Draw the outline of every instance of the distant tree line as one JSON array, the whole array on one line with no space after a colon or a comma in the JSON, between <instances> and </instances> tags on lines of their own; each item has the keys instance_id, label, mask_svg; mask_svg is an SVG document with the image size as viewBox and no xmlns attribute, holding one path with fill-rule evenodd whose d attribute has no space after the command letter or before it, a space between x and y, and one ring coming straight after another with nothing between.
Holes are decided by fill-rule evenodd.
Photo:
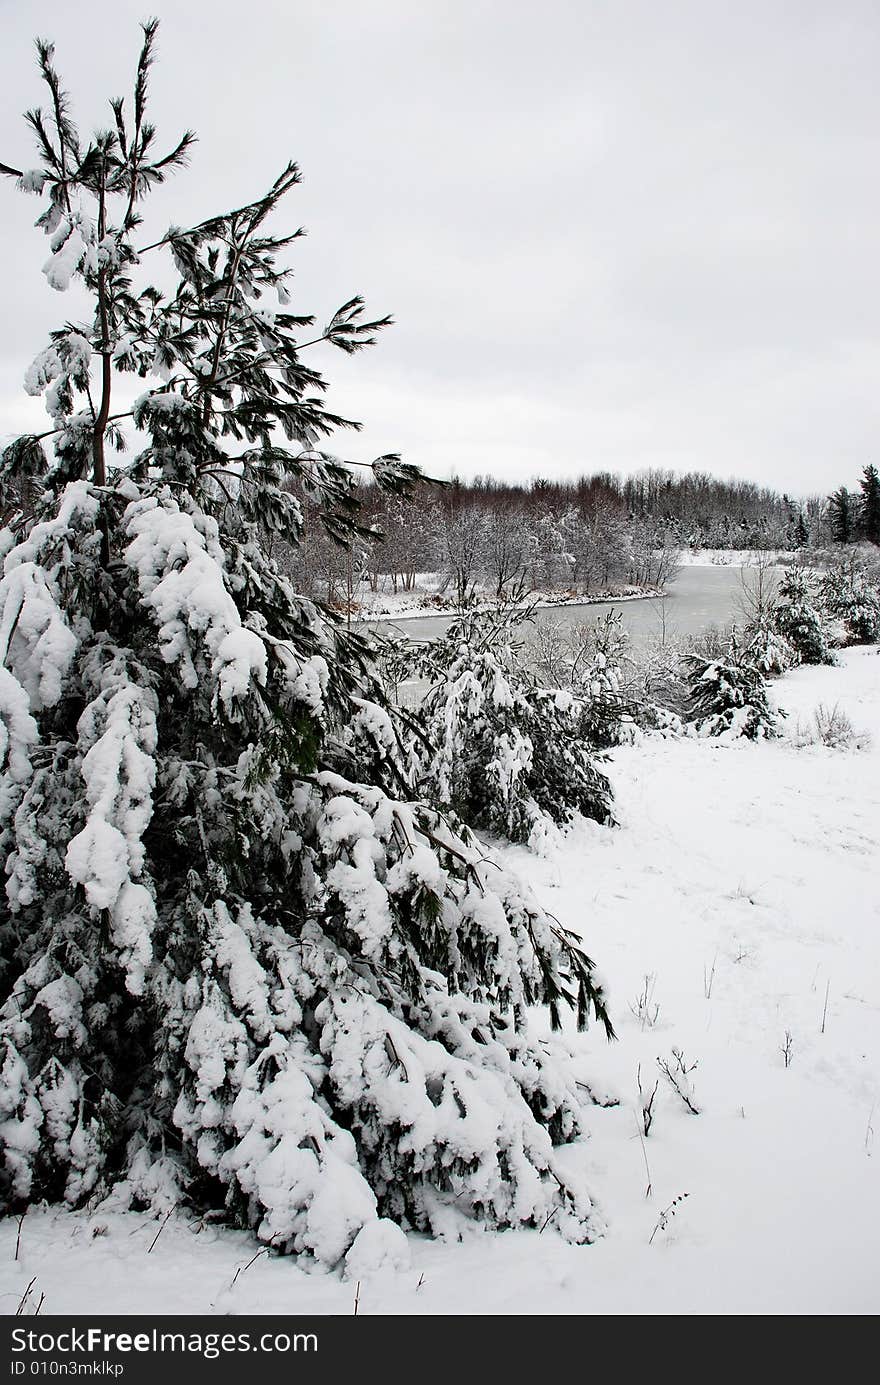
<instances>
[{"instance_id":1,"label":"distant tree line","mask_svg":"<svg viewBox=\"0 0 880 1385\"><path fill-rule=\"evenodd\" d=\"M463 609L478 591L502 599L518 589L591 594L620 591L628 587L662 587L674 573L681 544L671 524L649 513L630 513L621 494L600 477L573 484L537 482L519 487L480 477L470 483L456 479L443 485L424 483L417 488L415 504L389 503L378 487L367 484L359 491L362 536L343 547L332 543L317 525L306 525L306 538L295 554L297 579L305 590L325 590L329 599L343 604L362 586L399 592L413 591L419 574L440 572L446 593ZM300 496L306 510L312 502Z\"/></svg>"},{"instance_id":2,"label":"distant tree line","mask_svg":"<svg viewBox=\"0 0 880 1385\"><path fill-rule=\"evenodd\" d=\"M791 551L826 548L835 543L880 542L880 484L876 467L867 465L857 489L840 488L831 496L799 499L747 481L720 480L705 473L652 469L624 478L605 471L571 480L538 480L516 485L487 476L419 486L414 506L370 483L359 489L361 533L343 545L335 544L320 524L308 524L293 562L303 590L324 593L332 602L347 605L363 590L413 591L420 573L441 573L446 594L462 609L480 592L501 599L518 589L597 594L633 587L662 587L674 574L680 549ZM301 502L306 511L315 504L303 493Z\"/></svg>"},{"instance_id":3,"label":"distant tree line","mask_svg":"<svg viewBox=\"0 0 880 1385\"><path fill-rule=\"evenodd\" d=\"M306 590L325 592L330 600L344 604L365 586L397 592L414 590L418 573L441 572L447 593L463 608L478 590L502 598L521 586L527 589L592 594L663 585L674 573L678 552L684 548L787 550L828 546L832 540L828 499L817 495L800 501L747 481L721 481L704 473L677 474L656 468L624 479L606 471L567 480L512 484L488 477L421 485L413 507L369 484L360 490L362 536L341 547L329 540L320 525L305 525L307 537L295 555L298 580Z\"/></svg>"}]
</instances>

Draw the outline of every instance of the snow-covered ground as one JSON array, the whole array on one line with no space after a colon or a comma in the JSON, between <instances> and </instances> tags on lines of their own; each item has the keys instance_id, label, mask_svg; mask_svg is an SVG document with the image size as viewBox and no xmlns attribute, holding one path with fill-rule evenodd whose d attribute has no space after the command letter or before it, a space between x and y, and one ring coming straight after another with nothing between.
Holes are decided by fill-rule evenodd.
<instances>
[{"instance_id":1,"label":"snow-covered ground","mask_svg":"<svg viewBox=\"0 0 880 1385\"><path fill-rule=\"evenodd\" d=\"M837 668L800 669L774 686L789 715L782 741L762 744L655 740L616 751L612 768L621 825L615 830L582 823L551 858L512 848L508 853L560 920L580 931L609 983L620 1041L608 1046L594 1030L582 1038L597 1086L615 1090L621 1104L592 1113L592 1136L564 1154L585 1170L609 1228L592 1247L567 1246L552 1230L497 1234L474 1232L462 1243L435 1243L411 1236L411 1266L364 1277L359 1288L360 1314L846 1314L880 1310L880 649L847 650ZM249 1236L207 1225L100 1211L78 1215L48 1209L29 1212L20 1229L13 1219L0 1224L0 1311L13 1313L29 1281L35 1280L29 1305L45 1294L42 1313L352 1313L356 1284L264 1254ZM638 1137L638 1070L648 1095L674 1047L683 1055L701 1114L693 1116L661 1077L648 1139ZM802 743L818 703L839 706L872 744L847 751Z\"/></svg>"}]
</instances>

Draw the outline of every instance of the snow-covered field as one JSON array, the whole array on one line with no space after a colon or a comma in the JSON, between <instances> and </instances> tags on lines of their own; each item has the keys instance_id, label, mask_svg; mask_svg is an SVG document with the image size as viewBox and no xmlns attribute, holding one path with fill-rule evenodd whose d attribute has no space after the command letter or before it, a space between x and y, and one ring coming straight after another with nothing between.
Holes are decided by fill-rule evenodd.
<instances>
[{"instance_id":1,"label":"snow-covered field","mask_svg":"<svg viewBox=\"0 0 880 1385\"><path fill-rule=\"evenodd\" d=\"M594 1031L582 1038L596 1085L616 1092L620 1105L593 1111L591 1138L564 1153L584 1170L609 1226L593 1246L571 1247L552 1232L480 1233L453 1244L410 1237L411 1265L366 1276L359 1286L360 1314L846 1314L880 1310L880 649L845 651L838 668L798 669L773 688L789 715L783 740L764 744L653 740L615 752L612 770L620 819L618 830L581 824L551 858L512 848L507 853L561 920L580 931L609 984L620 1041L609 1046ZM0 1312L13 1313L29 1281L44 1313L352 1313L356 1284L264 1254L250 1237L212 1226L102 1211L79 1215L48 1209L0 1224ZM639 1138L638 1071L647 1096L674 1047L684 1056L700 1115L692 1115L661 1076L648 1139ZM872 744L842 751L801 742L818 703L839 706Z\"/></svg>"}]
</instances>

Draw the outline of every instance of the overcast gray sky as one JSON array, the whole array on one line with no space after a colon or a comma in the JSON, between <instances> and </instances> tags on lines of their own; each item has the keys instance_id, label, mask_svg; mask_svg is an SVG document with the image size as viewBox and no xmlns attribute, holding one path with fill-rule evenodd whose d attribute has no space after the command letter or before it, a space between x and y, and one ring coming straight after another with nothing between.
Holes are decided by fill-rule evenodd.
<instances>
[{"instance_id":1,"label":"overcast gray sky","mask_svg":"<svg viewBox=\"0 0 880 1385\"><path fill-rule=\"evenodd\" d=\"M392 449L437 475L490 473L512 479L661 466L745 477L802 495L852 481L876 452L880 418L880 101L880 6L873 0L558 0L237 0L158 1L161 58L154 74L154 117L168 143L186 125L200 134L192 165L164 190L153 214L182 225L259 194L290 155L303 167L304 183L289 198L289 218L310 232L295 251L297 308L324 316L354 292L398 322L370 353L320 360L334 382L330 404L367 425L336 448L361 461ZM0 0L0 160L34 163L19 110L43 100L31 56L35 32L56 41L57 61L85 126L108 122L102 99L127 90L149 1ZM31 228L37 203L0 184L0 434L28 427L46 416L20 392L21 375L52 325L77 313L73 299L53 293L39 272L47 253L44 238Z\"/></svg>"}]
</instances>

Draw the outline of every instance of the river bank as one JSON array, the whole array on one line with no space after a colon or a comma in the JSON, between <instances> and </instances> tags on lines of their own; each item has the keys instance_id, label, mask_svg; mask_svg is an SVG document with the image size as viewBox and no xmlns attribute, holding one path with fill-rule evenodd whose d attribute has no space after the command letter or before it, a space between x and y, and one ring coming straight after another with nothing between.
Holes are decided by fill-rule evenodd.
<instances>
[{"instance_id":1,"label":"river bank","mask_svg":"<svg viewBox=\"0 0 880 1385\"><path fill-rule=\"evenodd\" d=\"M460 610L453 595L440 591L439 574L425 574L426 584L411 592L366 592L359 596L351 612L352 618L363 624L437 618L453 619ZM630 586L619 590L587 594L571 592L561 593L537 589L529 591L518 604L524 609L549 610L559 608L622 603L663 596L663 590L657 586L641 587ZM467 606L467 612L485 612L499 609L502 603L487 592L478 590Z\"/></svg>"}]
</instances>

